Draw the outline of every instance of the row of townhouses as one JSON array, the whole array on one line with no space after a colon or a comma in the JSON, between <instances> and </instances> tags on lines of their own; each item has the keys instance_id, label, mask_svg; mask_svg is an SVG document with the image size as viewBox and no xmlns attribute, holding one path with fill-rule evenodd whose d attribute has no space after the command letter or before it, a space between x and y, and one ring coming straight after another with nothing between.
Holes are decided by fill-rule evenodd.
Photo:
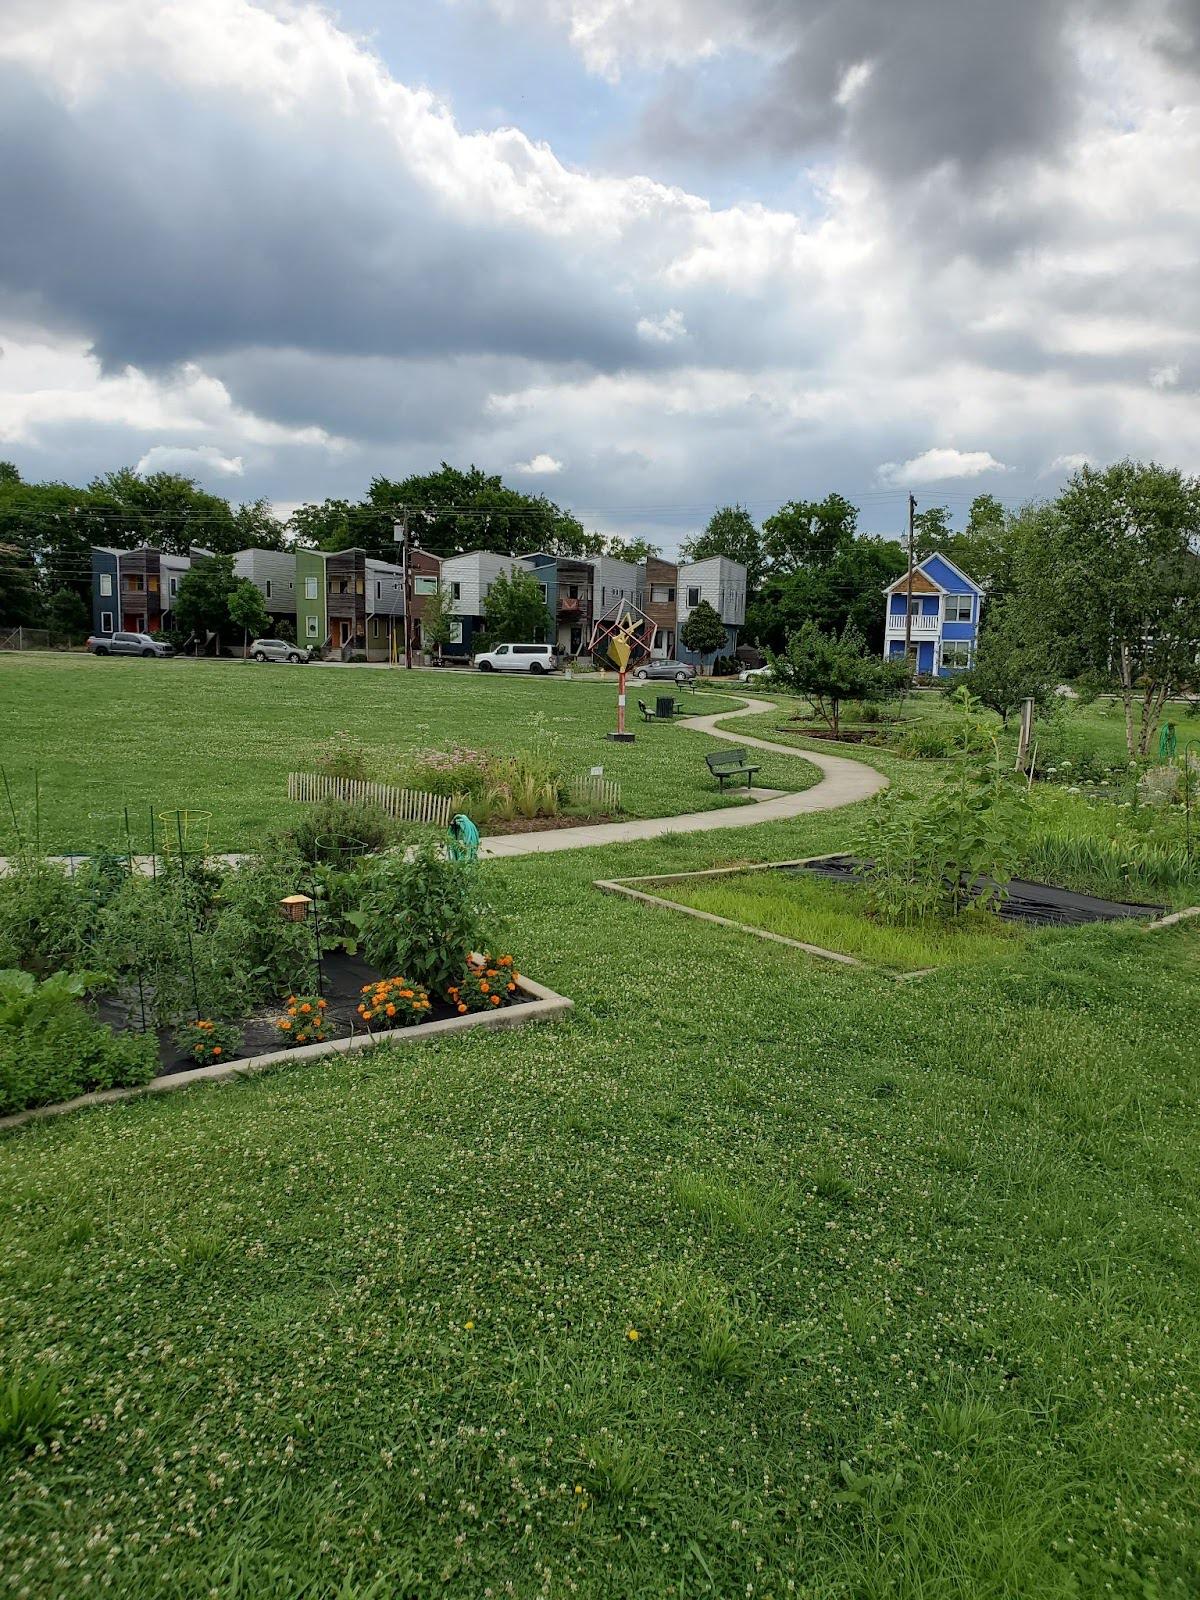
<instances>
[{"instance_id":1,"label":"row of townhouses","mask_svg":"<svg viewBox=\"0 0 1200 1600\"><path fill-rule=\"evenodd\" d=\"M745 616L746 592L745 567L721 557L682 565L655 558L636 564L607 557L572 559L541 553L512 558L478 550L442 560L416 548L409 553L413 646L421 648L420 620L428 597L444 586L453 618L452 641L443 653L451 659L469 658L484 626L484 599L499 575L519 568L536 576L553 623L553 641L566 658L587 654L593 623L622 599L640 605L656 623L655 657L695 660L678 637L685 619L703 599L713 606L726 628L726 654L733 654ZM404 652L405 603L403 569L354 549L342 551L245 549L234 556L234 572L258 586L272 621L293 620L297 639L316 648L372 660L391 659ZM212 553L194 546L185 557L146 547L130 550L95 546L92 551L93 631L104 636L115 631L152 632L172 628L174 603L183 574Z\"/></svg>"},{"instance_id":2,"label":"row of townhouses","mask_svg":"<svg viewBox=\"0 0 1200 1600\"><path fill-rule=\"evenodd\" d=\"M421 648L420 620L428 597L444 585L454 620L447 658L468 660L484 624L484 599L496 578L520 568L536 577L553 621L553 641L565 659L586 655L594 621L624 599L638 604L656 624L655 657L696 660L679 638L684 621L701 600L709 601L727 629L725 654L733 654L745 616L746 574L744 566L722 557L681 564L655 557L636 564L609 557L574 559L539 553L513 558L479 550L443 560L415 548L410 553L412 641ZM298 640L327 651L385 661L403 655L405 602L402 567L369 557L361 548L341 551L245 549L234 556L235 573L256 583L273 620L292 619ZM948 676L972 665L984 596L982 588L945 557L931 555L885 590L885 654L892 659L908 654L915 671L924 676ZM152 632L172 627L172 608L183 574L212 553L196 546L185 557L146 547L131 550L97 547L92 550L93 628L99 635L120 631Z\"/></svg>"},{"instance_id":3,"label":"row of townhouses","mask_svg":"<svg viewBox=\"0 0 1200 1600\"><path fill-rule=\"evenodd\" d=\"M469 657L473 639L484 627L483 600L496 577L519 567L534 573L553 621L553 640L562 656L572 658L587 652L593 623L624 599L639 605L657 625L653 654L658 659L698 660L683 644L679 634L690 612L705 599L712 605L726 628L726 655L736 650L746 608L746 572L744 566L721 557L682 565L655 557L637 564L606 556L575 559L540 553L514 558L477 551L442 560L441 579L448 591L456 624L456 637L446 654Z\"/></svg>"}]
</instances>

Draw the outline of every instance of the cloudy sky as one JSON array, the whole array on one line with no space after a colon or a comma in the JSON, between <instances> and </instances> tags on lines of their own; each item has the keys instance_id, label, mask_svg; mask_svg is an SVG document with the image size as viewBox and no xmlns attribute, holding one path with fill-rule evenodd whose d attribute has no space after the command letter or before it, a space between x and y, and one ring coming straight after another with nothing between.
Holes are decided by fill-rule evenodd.
<instances>
[{"instance_id":1,"label":"cloudy sky","mask_svg":"<svg viewBox=\"0 0 1200 1600\"><path fill-rule=\"evenodd\" d=\"M763 515L787 498L838 489L860 503L868 530L899 531L906 489L959 511L982 489L1014 502L1052 490L1074 463L1132 454L1200 468L1200 0L461 0L349 0L337 7L269 0L0 0L0 449L30 477L86 478L115 464L182 470L236 499L265 495L280 504L362 491L370 477L473 461L576 508L596 529L651 533L669 548L720 502L738 499Z\"/></svg>"}]
</instances>

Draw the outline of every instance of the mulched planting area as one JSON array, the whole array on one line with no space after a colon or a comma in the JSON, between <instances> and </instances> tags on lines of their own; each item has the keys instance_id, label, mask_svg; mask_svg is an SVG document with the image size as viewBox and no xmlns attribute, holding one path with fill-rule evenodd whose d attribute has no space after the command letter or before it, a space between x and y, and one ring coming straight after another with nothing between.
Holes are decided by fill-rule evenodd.
<instances>
[{"instance_id":1,"label":"mulched planting area","mask_svg":"<svg viewBox=\"0 0 1200 1600\"><path fill-rule=\"evenodd\" d=\"M322 984L328 1004L326 1014L326 1042L345 1038L356 1032L370 1032L357 1013L364 985L376 983L384 975L360 958L335 950L322 957ZM277 1006L262 1008L240 1022L243 1046L228 1059L242 1060L287 1049L287 1040L276 1027L277 1019L287 1011L283 997ZM101 1020L116 1030L142 1030L140 998L136 990L101 997L96 1008ZM170 1029L157 1029L160 1063L158 1077L196 1069L197 1061L177 1049ZM427 1022L449 1019L459 1014L449 1001L431 994L432 1008L426 1017ZM509 1005L528 1004L531 997L518 990ZM146 995L146 1008L149 1015L151 995Z\"/></svg>"},{"instance_id":2,"label":"mulched planting area","mask_svg":"<svg viewBox=\"0 0 1200 1600\"><path fill-rule=\"evenodd\" d=\"M1162 915L1166 909L1164 905L1115 902L1045 884L1013 879L1007 883L1005 896L993 906L1000 917L1026 922L1063 925L1074 925L1133 918L1150 918ZM777 869L791 872L802 871L849 884L857 882L861 862L852 856L840 855L802 866ZM973 895L996 887L990 880L980 879L972 889Z\"/></svg>"}]
</instances>

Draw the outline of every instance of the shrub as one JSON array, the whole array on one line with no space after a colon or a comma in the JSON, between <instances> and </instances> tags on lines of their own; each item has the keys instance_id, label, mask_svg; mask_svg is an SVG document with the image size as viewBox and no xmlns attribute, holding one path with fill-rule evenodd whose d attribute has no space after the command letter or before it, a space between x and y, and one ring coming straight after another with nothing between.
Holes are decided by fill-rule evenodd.
<instances>
[{"instance_id":1,"label":"shrub","mask_svg":"<svg viewBox=\"0 0 1200 1600\"><path fill-rule=\"evenodd\" d=\"M29 973L11 970L0 972L0 1114L68 1099L92 1090L146 1083L157 1073L157 1045L153 1035L114 1034L87 1012L81 1000L97 980L97 975L59 972L40 983Z\"/></svg>"},{"instance_id":2,"label":"shrub","mask_svg":"<svg viewBox=\"0 0 1200 1600\"><path fill-rule=\"evenodd\" d=\"M275 847L293 851L306 863L336 863L383 850L396 843L401 834L401 827L382 807L366 802L352 802L330 799L305 808L300 818L287 829L273 836L272 842Z\"/></svg>"},{"instance_id":3,"label":"shrub","mask_svg":"<svg viewBox=\"0 0 1200 1600\"><path fill-rule=\"evenodd\" d=\"M711 669L711 676L734 676L742 670L742 664L736 656L730 655L718 655L713 661Z\"/></svg>"},{"instance_id":4,"label":"shrub","mask_svg":"<svg viewBox=\"0 0 1200 1600\"><path fill-rule=\"evenodd\" d=\"M360 741L344 731L335 734L329 748L317 758L315 765L319 773L333 777L351 780L365 780L370 776L367 747Z\"/></svg>"},{"instance_id":5,"label":"shrub","mask_svg":"<svg viewBox=\"0 0 1200 1600\"><path fill-rule=\"evenodd\" d=\"M374 1021L384 1030L417 1024L427 1020L432 1007L427 991L422 986L402 977L394 977L363 986L361 993L364 997L357 1007L358 1013L369 1026Z\"/></svg>"},{"instance_id":6,"label":"shrub","mask_svg":"<svg viewBox=\"0 0 1200 1600\"><path fill-rule=\"evenodd\" d=\"M517 976L512 956L506 955L496 957L477 953L468 957L461 975L455 984L448 986L446 995L459 1014L497 1009L512 1003L518 994Z\"/></svg>"},{"instance_id":7,"label":"shrub","mask_svg":"<svg viewBox=\"0 0 1200 1600\"><path fill-rule=\"evenodd\" d=\"M871 911L885 920L906 923L930 914L958 914L971 907L982 907L1001 895L1026 838L1030 811L1023 788L1001 764L997 751L979 761L970 747L975 735L977 703L965 688L955 695L958 727L949 729L957 746L955 766L947 779L926 802L888 791L874 803L854 848L871 864L863 872ZM990 880L997 888L973 898L969 889L980 879Z\"/></svg>"},{"instance_id":8,"label":"shrub","mask_svg":"<svg viewBox=\"0 0 1200 1600\"><path fill-rule=\"evenodd\" d=\"M42 972L53 971L73 963L83 951L90 908L77 880L71 878L63 867L33 852L22 852L12 860L8 872L0 877L0 937L18 964Z\"/></svg>"},{"instance_id":9,"label":"shrub","mask_svg":"<svg viewBox=\"0 0 1200 1600\"><path fill-rule=\"evenodd\" d=\"M404 973L417 985L442 994L460 973L465 953L483 943L481 936L488 909L478 893L478 868L474 864L450 862L437 848L426 844L407 859L390 854L363 866L359 905L346 918L356 932L367 959L380 972Z\"/></svg>"},{"instance_id":10,"label":"shrub","mask_svg":"<svg viewBox=\"0 0 1200 1600\"><path fill-rule=\"evenodd\" d=\"M180 1025L173 1034L174 1041L181 1053L189 1056L199 1065L217 1064L235 1057L241 1048L241 1032L231 1024L200 1019Z\"/></svg>"},{"instance_id":11,"label":"shrub","mask_svg":"<svg viewBox=\"0 0 1200 1600\"><path fill-rule=\"evenodd\" d=\"M288 999L285 1015L278 1019L277 1026L286 1043L296 1045L324 1042L328 1036L328 1025L326 1017L327 1002L323 997L301 994L291 994Z\"/></svg>"}]
</instances>

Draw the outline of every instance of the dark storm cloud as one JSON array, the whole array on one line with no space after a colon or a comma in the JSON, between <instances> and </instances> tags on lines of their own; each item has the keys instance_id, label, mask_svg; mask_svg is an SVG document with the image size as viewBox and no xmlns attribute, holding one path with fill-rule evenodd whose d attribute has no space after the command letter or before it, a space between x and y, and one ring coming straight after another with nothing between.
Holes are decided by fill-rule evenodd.
<instances>
[{"instance_id":1,"label":"dark storm cloud","mask_svg":"<svg viewBox=\"0 0 1200 1600\"><path fill-rule=\"evenodd\" d=\"M776 59L736 105L721 101L719 84L704 70L674 80L645 116L647 142L733 164L756 152L811 157L837 142L885 179L917 178L948 163L970 177L1009 160L1051 152L1075 124L1081 85L1066 34L1079 20L1135 9L1112 0L908 0L797 0L784 8L771 0L743 0L738 9L750 31ZM1195 39L1196 0L1179 0L1178 40ZM851 94L843 95L847 72L868 65L871 73Z\"/></svg>"},{"instance_id":2,"label":"dark storm cloud","mask_svg":"<svg viewBox=\"0 0 1200 1600\"><path fill-rule=\"evenodd\" d=\"M450 215L407 173L387 137L365 125L281 126L248 119L239 105L170 98L144 84L121 86L81 111L67 109L12 72L0 80L0 214L21 223L0 228L0 286L15 295L38 296L50 318L84 327L105 363L157 367L245 343L351 354L371 352L414 357L470 352L550 360L581 360L602 370L648 358L635 335L633 307L594 268L552 248L534 231Z\"/></svg>"}]
</instances>

